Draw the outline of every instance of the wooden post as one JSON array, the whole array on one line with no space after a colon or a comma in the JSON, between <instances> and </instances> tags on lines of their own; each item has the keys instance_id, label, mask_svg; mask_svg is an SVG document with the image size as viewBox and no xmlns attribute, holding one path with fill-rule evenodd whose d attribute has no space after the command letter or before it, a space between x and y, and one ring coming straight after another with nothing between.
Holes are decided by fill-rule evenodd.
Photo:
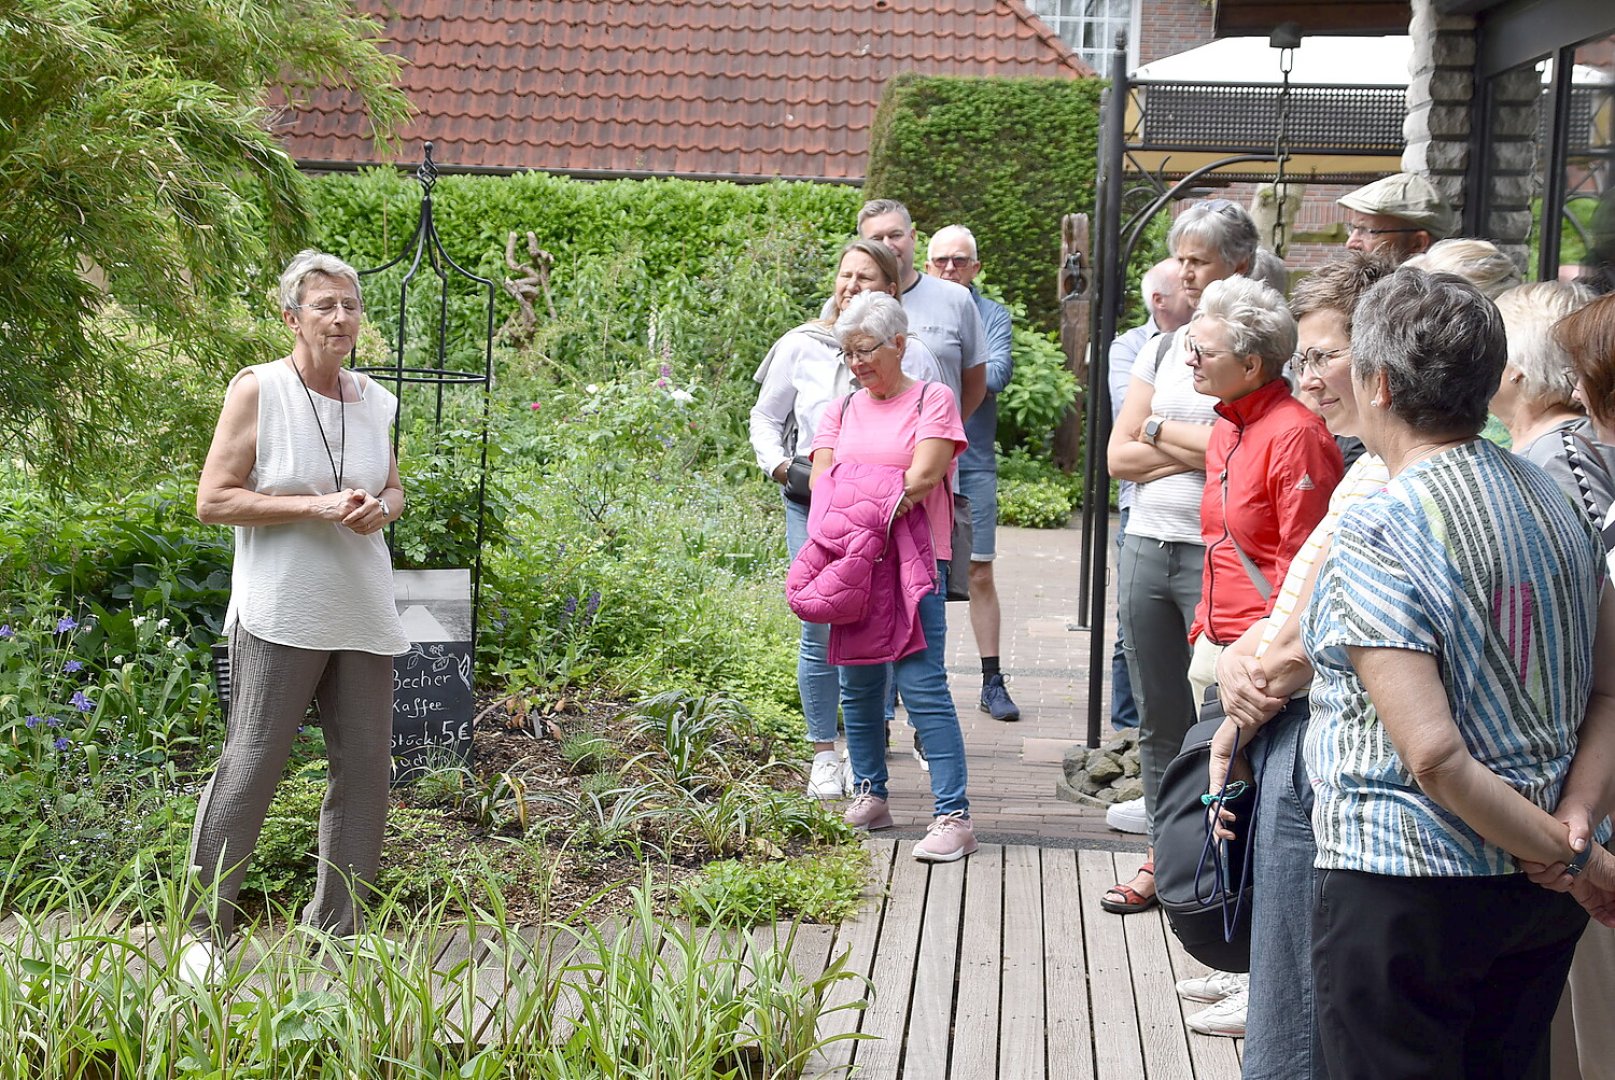
<instances>
[{"instance_id":1,"label":"wooden post","mask_svg":"<svg viewBox=\"0 0 1615 1080\"><path fill-rule=\"evenodd\" d=\"M1090 318L1093 284L1089 215L1078 213L1065 215L1061 223L1062 238L1059 276L1060 314L1060 341L1068 367L1077 380L1077 391L1071 412L1057 427L1053 437L1052 454L1056 465L1069 472L1081 466L1085 406L1092 396L1088 393Z\"/></svg>"}]
</instances>

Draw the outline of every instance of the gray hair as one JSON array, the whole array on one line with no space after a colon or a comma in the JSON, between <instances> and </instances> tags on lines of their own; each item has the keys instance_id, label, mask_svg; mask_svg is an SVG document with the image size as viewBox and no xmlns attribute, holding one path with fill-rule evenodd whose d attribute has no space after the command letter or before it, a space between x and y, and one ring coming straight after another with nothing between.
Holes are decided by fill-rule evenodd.
<instances>
[{"instance_id":1,"label":"gray hair","mask_svg":"<svg viewBox=\"0 0 1615 1080\"><path fill-rule=\"evenodd\" d=\"M844 347L852 336L864 335L885 343L891 343L897 335L906 334L908 327L908 318L900 302L888 294L880 292L862 292L853 298L835 322L835 334Z\"/></svg>"},{"instance_id":2,"label":"gray hair","mask_svg":"<svg viewBox=\"0 0 1615 1080\"><path fill-rule=\"evenodd\" d=\"M1274 252L1265 248L1258 248L1247 276L1268 286L1283 296L1288 293L1289 283L1289 273L1282 259Z\"/></svg>"},{"instance_id":3,"label":"gray hair","mask_svg":"<svg viewBox=\"0 0 1615 1080\"><path fill-rule=\"evenodd\" d=\"M279 279L279 298L282 312L294 312L300 308L308 276L319 274L348 281L362 301L362 291L357 271L351 265L336 257L311 248L300 251L290 262Z\"/></svg>"},{"instance_id":4,"label":"gray hair","mask_svg":"<svg viewBox=\"0 0 1615 1080\"><path fill-rule=\"evenodd\" d=\"M1470 238L1452 238L1438 241L1423 252L1409 258L1404 264L1430 273L1443 272L1454 274L1471 283L1488 299L1496 300L1504 291L1520 284L1521 278L1518 269L1511 259L1489 241Z\"/></svg>"},{"instance_id":5,"label":"gray hair","mask_svg":"<svg viewBox=\"0 0 1615 1080\"><path fill-rule=\"evenodd\" d=\"M907 207L901 202L891 199L877 199L866 202L857 215L856 226L859 231L866 220L891 213L896 213L900 214L905 224L905 228L913 228L913 222L912 217Z\"/></svg>"},{"instance_id":6,"label":"gray hair","mask_svg":"<svg viewBox=\"0 0 1615 1080\"><path fill-rule=\"evenodd\" d=\"M1522 374L1520 393L1526 398L1543 404L1572 407L1576 379L1569 354L1556 340L1553 333L1554 324L1592 299L1592 292L1583 286L1553 281L1511 287L1495 300L1506 330L1508 359Z\"/></svg>"},{"instance_id":7,"label":"gray hair","mask_svg":"<svg viewBox=\"0 0 1615 1080\"><path fill-rule=\"evenodd\" d=\"M1353 376L1361 382L1388 374L1392 413L1419 433L1450 438L1476 435L1486 423L1489 401L1497 390L1507 357L1507 345L1503 323L1497 307L1464 278L1448 273L1430 273L1404 265L1371 287L1362 297L1354 314L1351 344Z\"/></svg>"},{"instance_id":8,"label":"gray hair","mask_svg":"<svg viewBox=\"0 0 1615 1080\"><path fill-rule=\"evenodd\" d=\"M1202 240L1215 248L1223 259L1240 271L1250 269L1259 241L1258 231L1249 214L1237 204L1225 199L1213 199L1192 204L1173 223L1167 239L1168 250L1175 255L1179 242L1185 239Z\"/></svg>"},{"instance_id":9,"label":"gray hair","mask_svg":"<svg viewBox=\"0 0 1615 1080\"><path fill-rule=\"evenodd\" d=\"M976 240L970 229L962 225L952 224L943 227L933 234L927 244L927 259L929 261L931 250L940 243L944 245L947 241L956 239L962 241L967 245L972 260L979 260L979 252Z\"/></svg>"},{"instance_id":10,"label":"gray hair","mask_svg":"<svg viewBox=\"0 0 1615 1080\"><path fill-rule=\"evenodd\" d=\"M1191 319L1191 324L1204 319L1215 319L1227 329L1230 350L1241 356L1256 355L1261 359L1264 374L1271 379L1279 376L1296 351L1298 335L1296 322L1280 293L1262 282L1238 275L1208 284L1202 294L1201 302Z\"/></svg>"}]
</instances>

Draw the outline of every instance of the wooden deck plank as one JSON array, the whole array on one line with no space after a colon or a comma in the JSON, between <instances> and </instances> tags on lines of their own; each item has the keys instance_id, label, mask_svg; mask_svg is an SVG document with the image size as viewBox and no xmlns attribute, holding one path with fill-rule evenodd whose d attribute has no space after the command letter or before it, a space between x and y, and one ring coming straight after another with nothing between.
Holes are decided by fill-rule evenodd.
<instances>
[{"instance_id":1,"label":"wooden deck plank","mask_svg":"<svg viewBox=\"0 0 1615 1080\"><path fill-rule=\"evenodd\" d=\"M960 961L960 929L969 860L931 866L924 908L917 963L906 1034L906 1051L903 1068L905 1076L941 1078L946 1075L953 1023L954 989Z\"/></svg>"},{"instance_id":2,"label":"wooden deck plank","mask_svg":"<svg viewBox=\"0 0 1615 1080\"><path fill-rule=\"evenodd\" d=\"M890 889L878 941L878 960L871 972L875 995L864 1017L861 1031L874 1038L858 1043L852 1059L863 1077L898 1078L917 958L929 866L900 849L895 857Z\"/></svg>"},{"instance_id":3,"label":"wooden deck plank","mask_svg":"<svg viewBox=\"0 0 1615 1080\"><path fill-rule=\"evenodd\" d=\"M830 952L831 956L847 955L846 968L860 977L839 981L829 992L816 1030L821 1040L835 1040L822 1047L810 1060L805 1072L808 1077L845 1077L859 1042L849 1037L861 1030L867 1011L857 1005L869 1000L870 986L864 982L871 974L891 876L898 848L897 841L872 839L867 842L871 852L871 878L866 890L865 904L858 914L840 926Z\"/></svg>"},{"instance_id":4,"label":"wooden deck plank","mask_svg":"<svg viewBox=\"0 0 1615 1080\"><path fill-rule=\"evenodd\" d=\"M1093 1029L1089 1005L1083 931L1083 903L1075 851L1048 848L1042 852L1046 1006L1048 1011L1046 1041L1049 1080L1095 1080L1092 1043Z\"/></svg>"},{"instance_id":5,"label":"wooden deck plank","mask_svg":"<svg viewBox=\"0 0 1615 1080\"><path fill-rule=\"evenodd\" d=\"M1150 911L1123 918L1144 1055L1146 1075L1152 1080L1193 1080L1194 1074L1187 1043L1188 1035L1174 986L1174 980L1164 936L1169 934L1158 906Z\"/></svg>"},{"instance_id":6,"label":"wooden deck plank","mask_svg":"<svg viewBox=\"0 0 1615 1080\"><path fill-rule=\"evenodd\" d=\"M1017 845L1005 848L1004 889L1004 959L1001 1001L1000 1076L1042 1078L1046 1070L1044 956L1041 859L1037 847Z\"/></svg>"},{"instance_id":7,"label":"wooden deck plank","mask_svg":"<svg viewBox=\"0 0 1615 1080\"><path fill-rule=\"evenodd\" d=\"M968 859L964 916L965 934L961 944L959 962L959 987L950 1073L951 1080L989 1080L997 1076L1002 961L1003 879L1004 848L983 843L975 854Z\"/></svg>"},{"instance_id":8,"label":"wooden deck plank","mask_svg":"<svg viewBox=\"0 0 1615 1080\"><path fill-rule=\"evenodd\" d=\"M1197 1034L1191 1031L1186 1034L1196 1080L1236 1080L1241 1074L1238 1040ZM1211 969L1188 955L1168 926L1165 930L1168 954L1172 967L1172 981L1208 974ZM1179 999L1177 1008L1183 1018L1208 1006L1203 1003L1187 1002Z\"/></svg>"},{"instance_id":9,"label":"wooden deck plank","mask_svg":"<svg viewBox=\"0 0 1615 1080\"><path fill-rule=\"evenodd\" d=\"M1096 1076L1101 1080L1121 1080L1145 1077L1145 1072L1122 917L1103 912L1098 900L1115 881L1130 879L1142 859L1135 855L1116 856L1098 851L1078 851L1078 865L1083 897L1084 937L1088 962L1089 992L1093 1022Z\"/></svg>"}]
</instances>

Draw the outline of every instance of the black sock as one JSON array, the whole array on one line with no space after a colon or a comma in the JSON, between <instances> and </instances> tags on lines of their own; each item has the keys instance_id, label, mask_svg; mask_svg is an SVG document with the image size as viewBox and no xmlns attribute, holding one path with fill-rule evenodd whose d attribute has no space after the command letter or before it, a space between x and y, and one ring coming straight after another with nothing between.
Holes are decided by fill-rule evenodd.
<instances>
[{"instance_id":1,"label":"black sock","mask_svg":"<svg viewBox=\"0 0 1615 1080\"><path fill-rule=\"evenodd\" d=\"M996 656L982 656L981 661L981 666L984 685L1000 673L1000 658Z\"/></svg>"}]
</instances>

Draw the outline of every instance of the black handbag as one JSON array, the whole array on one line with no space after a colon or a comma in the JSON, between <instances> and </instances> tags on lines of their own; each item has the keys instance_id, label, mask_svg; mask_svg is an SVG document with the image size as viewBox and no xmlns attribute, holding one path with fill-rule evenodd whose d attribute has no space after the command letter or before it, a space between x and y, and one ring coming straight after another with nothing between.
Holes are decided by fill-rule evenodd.
<instances>
[{"instance_id":1,"label":"black handbag","mask_svg":"<svg viewBox=\"0 0 1615 1080\"><path fill-rule=\"evenodd\" d=\"M801 506L809 506L811 497L809 482L812 470L811 458L804 455L796 455L789 461L786 480L783 487L785 498Z\"/></svg>"},{"instance_id":2,"label":"black handbag","mask_svg":"<svg viewBox=\"0 0 1615 1080\"><path fill-rule=\"evenodd\" d=\"M1259 796L1255 785L1243 782L1224 785L1225 805L1236 815L1239 838L1222 842L1211 832L1211 807L1206 803L1212 739L1225 718L1216 686L1211 687L1201 711L1201 720L1189 728L1179 753L1166 768L1155 804L1155 880L1157 896L1175 935L1190 955L1218 971L1249 972L1255 858L1254 823Z\"/></svg>"},{"instance_id":3,"label":"black handbag","mask_svg":"<svg viewBox=\"0 0 1615 1080\"><path fill-rule=\"evenodd\" d=\"M973 528L972 507L969 499L956 491L953 495L953 521L951 535L951 556L949 564L948 584L945 597L946 601L966 601L970 600L969 587L969 569L973 543Z\"/></svg>"}]
</instances>

